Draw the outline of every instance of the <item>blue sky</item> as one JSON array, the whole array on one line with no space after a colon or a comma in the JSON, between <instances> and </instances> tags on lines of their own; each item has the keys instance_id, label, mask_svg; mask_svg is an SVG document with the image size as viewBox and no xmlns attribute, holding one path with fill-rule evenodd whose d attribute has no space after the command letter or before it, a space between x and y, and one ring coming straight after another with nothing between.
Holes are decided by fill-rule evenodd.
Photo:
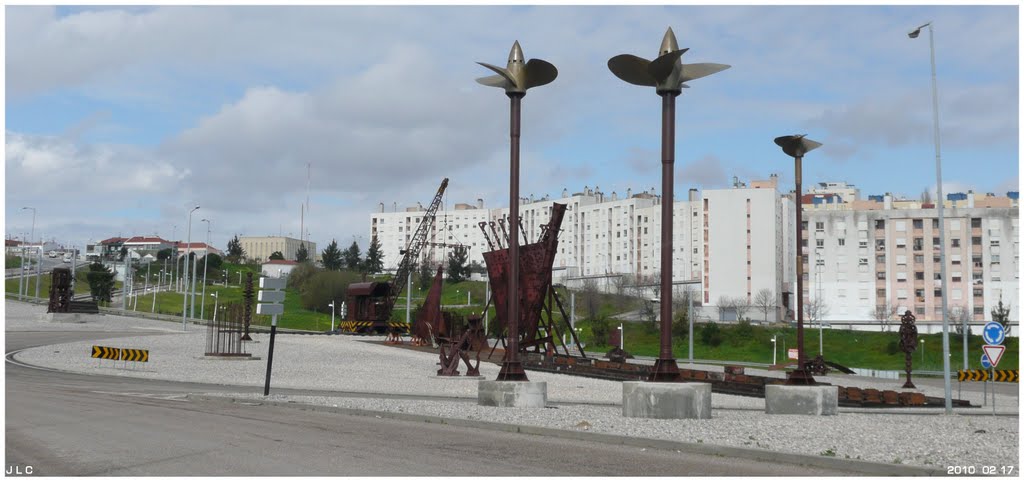
<instances>
[{"instance_id":1,"label":"blue sky","mask_svg":"<svg viewBox=\"0 0 1024 482\"><path fill-rule=\"evenodd\" d=\"M558 66L559 78L524 98L522 195L541 195L598 186L607 193L660 187L660 100L652 90L624 83L608 72L607 59L623 52L653 59L667 26L675 30L686 61L732 64L723 73L691 82L677 102L676 192L726 187L734 175L745 182L778 173L786 190L792 189L792 162L771 141L776 136L802 132L825 145L804 159L804 182L845 181L858 185L864 195L891 192L912 197L935 187L928 38L908 39L906 32L930 20L935 24L944 189L1006 193L1019 185L1019 8L1015 6L680 6L220 7L6 7L6 92L5 232L12 237L31 230L31 217L21 206L37 207L36 233L75 245L119 234L183 238L189 205L203 206L192 218L195 239L204 217L213 220L212 241L222 248L231 235L299 234L300 204L306 199L306 162L311 168L307 229L321 249L334 237L345 246L360 234L365 249L369 214L379 205L428 203L443 176L451 178L446 204L484 199L487 207L507 206L508 102L502 91L477 85L473 79L491 74L474 62L503 64L513 41L519 40L527 58L539 57Z\"/></svg>"}]
</instances>

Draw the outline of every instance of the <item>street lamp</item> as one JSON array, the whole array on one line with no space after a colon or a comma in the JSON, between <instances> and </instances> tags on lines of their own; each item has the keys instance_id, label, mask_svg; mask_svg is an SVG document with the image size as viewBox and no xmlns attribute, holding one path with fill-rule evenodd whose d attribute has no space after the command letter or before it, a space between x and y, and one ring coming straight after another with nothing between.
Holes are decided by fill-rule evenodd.
<instances>
[{"instance_id":1,"label":"street lamp","mask_svg":"<svg viewBox=\"0 0 1024 482\"><path fill-rule=\"evenodd\" d=\"M798 358L797 369L787 374L787 384L798 385L811 385L815 383L813 378L806 366L803 338L803 270L802 225L802 157L808 152L823 144L808 139L803 135L779 136L773 140L788 155L795 159L795 190L796 234L797 257L796 262L797 292L797 338Z\"/></svg>"},{"instance_id":2,"label":"street lamp","mask_svg":"<svg viewBox=\"0 0 1024 482\"><path fill-rule=\"evenodd\" d=\"M773 361L772 366L776 365L777 360L776 356L777 354L777 350L776 345L777 345L775 336L770 340L773 346Z\"/></svg>"},{"instance_id":3,"label":"street lamp","mask_svg":"<svg viewBox=\"0 0 1024 482\"><path fill-rule=\"evenodd\" d=\"M213 317L213 321L216 322L217 311L218 301L219 298L218 293L214 292L210 294L215 300L214 313Z\"/></svg>"},{"instance_id":4,"label":"street lamp","mask_svg":"<svg viewBox=\"0 0 1024 482\"><path fill-rule=\"evenodd\" d=\"M39 250L37 262L35 292L35 297L39 298L39 288L41 272L42 254L42 243L40 243L38 250ZM34 238L34 228L36 216L36 208L32 207L23 207L22 210L32 210L33 215L32 220L32 225L29 239L30 243ZM74 268L74 261L72 264L72 271ZM27 292L27 284L26 286L26 294Z\"/></svg>"},{"instance_id":5,"label":"street lamp","mask_svg":"<svg viewBox=\"0 0 1024 482\"><path fill-rule=\"evenodd\" d=\"M620 344L619 349L625 352L624 347L624 334L623 325L621 322L618 328L618 329L620 333Z\"/></svg>"},{"instance_id":6,"label":"street lamp","mask_svg":"<svg viewBox=\"0 0 1024 482\"><path fill-rule=\"evenodd\" d=\"M949 295L947 287L945 244L944 201L942 185L940 137L934 40L932 22L927 22L907 34L912 39L918 37L922 28L928 27L930 52L932 97L933 125L937 187L937 201L936 205L939 224L940 254L941 298L943 328L942 333L944 389L945 391L945 414L952 415L951 383L948 322L948 306L947 299ZM965 318L963 332L964 340L963 344L964 350L964 368L967 368L967 331Z\"/></svg>"},{"instance_id":7,"label":"street lamp","mask_svg":"<svg viewBox=\"0 0 1024 482\"><path fill-rule=\"evenodd\" d=\"M925 342L925 338L924 340L923 338L919 340L921 344L921 356L922 370L923 368L923 364L925 356L924 357Z\"/></svg>"},{"instance_id":8,"label":"street lamp","mask_svg":"<svg viewBox=\"0 0 1024 482\"><path fill-rule=\"evenodd\" d=\"M201 300L202 298L201 307L201 314L200 318L204 319L205 297L205 289L207 281L207 275L208 259L210 252L210 243L211 221L205 218L200 221L208 224L207 236L204 251L204 267ZM194 298L194 291L193 293L193 300ZM194 312L194 305L193 310Z\"/></svg>"},{"instance_id":9,"label":"street lamp","mask_svg":"<svg viewBox=\"0 0 1024 482\"><path fill-rule=\"evenodd\" d=\"M182 331L187 330L186 323L188 300L187 286L188 274L188 265L191 240L190 242L191 224L191 219L192 213L200 208L198 205L190 210L188 216L188 233L186 247L186 253L184 261L185 265L183 267L183 274L185 277L185 283L184 285L186 289L183 295Z\"/></svg>"},{"instance_id":10,"label":"street lamp","mask_svg":"<svg viewBox=\"0 0 1024 482\"><path fill-rule=\"evenodd\" d=\"M327 306L331 308L331 329L332 333L334 331L335 321L335 313L334 306L335 308L335 303L332 299L332 302Z\"/></svg>"}]
</instances>

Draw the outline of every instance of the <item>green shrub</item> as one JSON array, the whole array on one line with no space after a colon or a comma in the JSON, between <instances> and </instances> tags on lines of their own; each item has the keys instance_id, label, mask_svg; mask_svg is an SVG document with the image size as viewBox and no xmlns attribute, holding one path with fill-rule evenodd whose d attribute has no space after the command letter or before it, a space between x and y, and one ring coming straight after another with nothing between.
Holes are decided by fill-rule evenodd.
<instances>
[{"instance_id":1,"label":"green shrub","mask_svg":"<svg viewBox=\"0 0 1024 482\"><path fill-rule=\"evenodd\" d=\"M715 322L709 322L701 326L699 335L702 343L709 346L716 347L722 343L723 337L720 327Z\"/></svg>"},{"instance_id":2,"label":"green shrub","mask_svg":"<svg viewBox=\"0 0 1024 482\"><path fill-rule=\"evenodd\" d=\"M592 343L599 345L609 345L610 324L607 319L600 318L598 319L592 320L590 325L591 331Z\"/></svg>"},{"instance_id":3,"label":"green shrub","mask_svg":"<svg viewBox=\"0 0 1024 482\"><path fill-rule=\"evenodd\" d=\"M891 340L888 344L885 349L885 353L889 355L895 355L901 353L898 340Z\"/></svg>"},{"instance_id":4,"label":"green shrub","mask_svg":"<svg viewBox=\"0 0 1024 482\"><path fill-rule=\"evenodd\" d=\"M304 262L296 266L291 271L287 279L287 287L301 292L305 283L320 271L312 262Z\"/></svg>"},{"instance_id":5,"label":"green shrub","mask_svg":"<svg viewBox=\"0 0 1024 482\"><path fill-rule=\"evenodd\" d=\"M749 319L740 319L733 329L730 338L730 344L737 346L753 341L753 337L754 331Z\"/></svg>"},{"instance_id":6,"label":"green shrub","mask_svg":"<svg viewBox=\"0 0 1024 482\"><path fill-rule=\"evenodd\" d=\"M323 313L329 309L327 305L333 301L340 302L345 299L346 291L350 283L359 282L360 276L356 273L348 271L321 271L314 274L304 283L300 296L302 306L306 309Z\"/></svg>"}]
</instances>

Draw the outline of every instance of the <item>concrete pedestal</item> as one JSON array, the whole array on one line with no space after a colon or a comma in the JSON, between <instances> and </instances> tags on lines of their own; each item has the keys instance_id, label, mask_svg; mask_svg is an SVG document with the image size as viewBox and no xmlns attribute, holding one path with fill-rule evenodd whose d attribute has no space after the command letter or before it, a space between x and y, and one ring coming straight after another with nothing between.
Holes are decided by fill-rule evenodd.
<instances>
[{"instance_id":1,"label":"concrete pedestal","mask_svg":"<svg viewBox=\"0 0 1024 482\"><path fill-rule=\"evenodd\" d=\"M38 321L52 323L85 323L86 321L81 313L44 313L38 315Z\"/></svg>"},{"instance_id":2,"label":"concrete pedestal","mask_svg":"<svg viewBox=\"0 0 1024 482\"><path fill-rule=\"evenodd\" d=\"M838 411L838 386L803 386L781 385L766 385L766 414L777 414L812 415L818 416L825 415L836 415Z\"/></svg>"},{"instance_id":3,"label":"concrete pedestal","mask_svg":"<svg viewBox=\"0 0 1024 482\"><path fill-rule=\"evenodd\" d=\"M638 418L669 419L711 419L711 383L690 383L631 381L623 382L623 416Z\"/></svg>"},{"instance_id":4,"label":"concrete pedestal","mask_svg":"<svg viewBox=\"0 0 1024 482\"><path fill-rule=\"evenodd\" d=\"M478 405L483 406L534 408L542 408L546 405L547 397L547 391L546 382L512 381L480 381L478 387Z\"/></svg>"}]
</instances>

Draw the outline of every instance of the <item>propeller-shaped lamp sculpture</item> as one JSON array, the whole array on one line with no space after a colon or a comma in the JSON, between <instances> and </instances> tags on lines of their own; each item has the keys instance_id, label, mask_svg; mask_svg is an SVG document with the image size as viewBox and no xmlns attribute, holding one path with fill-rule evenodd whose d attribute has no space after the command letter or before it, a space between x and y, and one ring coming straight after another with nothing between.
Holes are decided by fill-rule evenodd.
<instances>
[{"instance_id":1,"label":"propeller-shaped lamp sculpture","mask_svg":"<svg viewBox=\"0 0 1024 482\"><path fill-rule=\"evenodd\" d=\"M822 145L821 143L808 139L802 134L777 137L774 141L788 155L795 159L796 225L797 252L796 259L797 295L797 332L798 358L797 369L788 373L786 383L792 385L813 385L815 382L807 365L808 361L805 357L803 331L803 262L801 245L799 240L802 240L802 157L808 152Z\"/></svg>"},{"instance_id":2,"label":"propeller-shaped lamp sculpture","mask_svg":"<svg viewBox=\"0 0 1024 482\"><path fill-rule=\"evenodd\" d=\"M509 269L507 320L508 326L508 343L505 356L497 379L499 381L529 381L519 359L519 336L518 332L519 314L519 295L519 223L514 220L519 219L519 158L521 101L528 89L548 84L557 77L557 70L554 65L539 59L526 60L517 40L512 47L508 59L507 66L503 68L481 62L479 64L498 74L477 79L477 82L487 86L503 88L511 101L510 128L510 200Z\"/></svg>"},{"instance_id":3,"label":"propeller-shaped lamp sculpture","mask_svg":"<svg viewBox=\"0 0 1024 482\"><path fill-rule=\"evenodd\" d=\"M607 63L612 73L622 80L635 85L655 87L658 95L662 97L662 158L661 271L660 290L661 296L660 311L661 327L660 354L648 380L654 382L680 381L680 374L672 352L671 337L672 305L672 257L674 185L675 123L675 97L680 94L682 88L688 88L685 82L707 76L728 69L730 65L709 63L683 64L680 57L690 49L679 49L674 33L670 27L665 33L657 58L650 61L634 55L624 54L613 57Z\"/></svg>"}]
</instances>

